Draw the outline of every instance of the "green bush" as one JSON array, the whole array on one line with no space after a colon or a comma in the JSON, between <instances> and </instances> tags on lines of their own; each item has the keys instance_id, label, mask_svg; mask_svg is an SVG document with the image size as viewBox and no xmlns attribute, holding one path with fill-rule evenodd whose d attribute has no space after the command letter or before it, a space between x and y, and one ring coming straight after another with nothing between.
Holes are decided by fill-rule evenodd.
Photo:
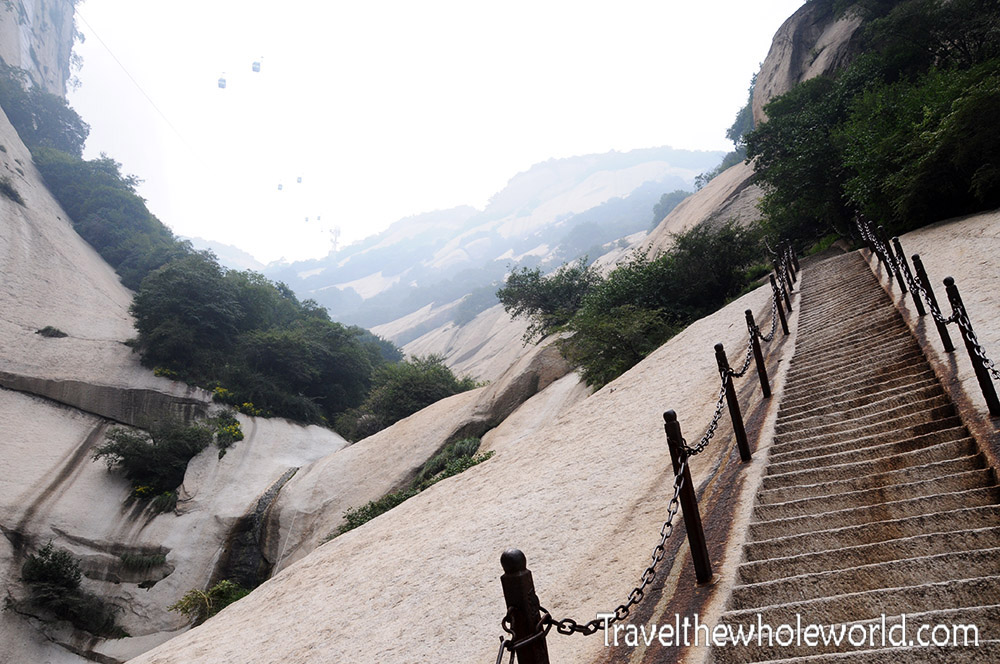
<instances>
[{"instance_id":1,"label":"green bush","mask_svg":"<svg viewBox=\"0 0 1000 664\"><path fill-rule=\"evenodd\" d=\"M132 498L149 502L155 511L168 511L176 505L175 489L181 484L189 461L212 442L213 433L211 429L195 425L187 426L173 423L155 425L149 434L122 428L114 428L108 431L105 443L97 447L92 456L93 460L104 459L109 470L120 470L133 486Z\"/></svg>"},{"instance_id":2,"label":"green bush","mask_svg":"<svg viewBox=\"0 0 1000 664\"><path fill-rule=\"evenodd\" d=\"M444 398L477 387L477 383L469 377L457 378L441 357L432 355L425 357L417 357L395 364L388 364L374 371L370 393L359 407L346 413L337 419L336 428L346 439L357 440L369 436L418 411Z\"/></svg>"},{"instance_id":3,"label":"green bush","mask_svg":"<svg viewBox=\"0 0 1000 664\"><path fill-rule=\"evenodd\" d=\"M85 592L80 588L81 572L78 561L66 550L56 550L50 541L35 554L29 554L21 570L21 580L28 586L29 592L28 602L35 607L51 612L56 618L69 621L76 628L101 637L120 638L127 635L116 623L116 610L94 595Z\"/></svg>"},{"instance_id":4,"label":"green bush","mask_svg":"<svg viewBox=\"0 0 1000 664\"><path fill-rule=\"evenodd\" d=\"M164 565L167 557L163 554L151 554L129 553L127 552L120 555L121 564L124 569L132 571L138 571L145 572L157 567Z\"/></svg>"},{"instance_id":5,"label":"green bush","mask_svg":"<svg viewBox=\"0 0 1000 664\"><path fill-rule=\"evenodd\" d=\"M599 273L586 263L588 259L584 257L571 264L564 264L550 275L542 276L540 268L516 270L509 275L505 284L495 293L507 312L513 319L526 318L530 325L524 335L525 344L539 340L558 330L568 322L580 307L585 296L600 280Z\"/></svg>"},{"instance_id":6,"label":"green bush","mask_svg":"<svg viewBox=\"0 0 1000 664\"><path fill-rule=\"evenodd\" d=\"M194 625L199 625L229 605L248 595L251 591L234 582L227 580L221 580L206 591L193 589L188 591L179 601L168 607L168 610L179 612L191 619Z\"/></svg>"},{"instance_id":7,"label":"green bush","mask_svg":"<svg viewBox=\"0 0 1000 664\"><path fill-rule=\"evenodd\" d=\"M36 331L36 333L44 337L49 338L63 338L68 336L67 334L59 329L52 326L46 326Z\"/></svg>"}]
</instances>

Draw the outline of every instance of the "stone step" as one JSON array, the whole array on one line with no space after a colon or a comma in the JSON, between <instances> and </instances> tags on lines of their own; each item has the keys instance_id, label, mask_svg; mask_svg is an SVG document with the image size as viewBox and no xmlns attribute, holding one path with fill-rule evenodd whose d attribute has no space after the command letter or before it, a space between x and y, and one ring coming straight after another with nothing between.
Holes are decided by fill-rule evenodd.
<instances>
[{"instance_id":1,"label":"stone step","mask_svg":"<svg viewBox=\"0 0 1000 664\"><path fill-rule=\"evenodd\" d=\"M809 414L792 418L779 415L774 428L783 434L826 426L832 418L839 424L847 424L868 418L877 418L885 413L900 412L898 409L916 405L907 412L916 412L924 408L923 403L930 399L939 398L947 399L941 386L936 380L923 386L912 389L898 388L884 395L877 395L866 402L861 401L845 404L845 410L838 414L825 407L819 414ZM849 418L843 416L849 414Z\"/></svg>"},{"instance_id":2,"label":"stone step","mask_svg":"<svg viewBox=\"0 0 1000 664\"><path fill-rule=\"evenodd\" d=\"M854 366L859 366L872 361L891 363L903 353L919 348L912 336L906 333L905 328L886 336L866 341L866 345L860 346L833 347L808 353L796 348L796 354L789 364L789 371L797 379L825 373L835 369L845 370Z\"/></svg>"},{"instance_id":3,"label":"stone step","mask_svg":"<svg viewBox=\"0 0 1000 664\"><path fill-rule=\"evenodd\" d=\"M913 424L952 415L955 407L943 393L925 400L917 401L909 401L901 405L890 407L881 412L868 413L862 416L839 419L830 422L806 427L800 422L792 422L784 424L776 424L775 435L785 438L790 434L803 438L840 433L851 430L886 423L907 415L912 416ZM889 426L884 426L882 430L889 430Z\"/></svg>"},{"instance_id":4,"label":"stone step","mask_svg":"<svg viewBox=\"0 0 1000 664\"><path fill-rule=\"evenodd\" d=\"M953 416L907 426L908 417L895 421L896 425L888 431L883 431L855 437L849 437L849 433L794 440L773 444L768 459L774 463L789 461L892 442L934 433L942 433L956 428L957 434L954 438L966 437L968 433L958 416ZM952 438L942 437L942 441Z\"/></svg>"},{"instance_id":5,"label":"stone step","mask_svg":"<svg viewBox=\"0 0 1000 664\"><path fill-rule=\"evenodd\" d=\"M978 451L974 441L971 437L957 438L960 434L968 432L963 428L956 428L945 432L931 433L905 440L817 456L810 459L800 459L770 464L765 472L769 488L805 485L875 474L971 455Z\"/></svg>"},{"instance_id":6,"label":"stone step","mask_svg":"<svg viewBox=\"0 0 1000 664\"><path fill-rule=\"evenodd\" d=\"M763 540L818 531L900 519L944 511L995 504L1000 502L1000 491L995 486L952 493L908 499L863 507L832 511L819 514L793 517L751 523L748 527L748 535L754 540Z\"/></svg>"},{"instance_id":7,"label":"stone step","mask_svg":"<svg viewBox=\"0 0 1000 664\"><path fill-rule=\"evenodd\" d=\"M807 498L814 498L858 491L879 487L884 487L939 478L960 473L988 468L985 459L981 453L938 462L829 482L825 481L812 484L787 486L773 489L762 488L757 497L757 504L764 505L784 503ZM993 478L992 471L987 469L989 476Z\"/></svg>"},{"instance_id":8,"label":"stone step","mask_svg":"<svg viewBox=\"0 0 1000 664\"><path fill-rule=\"evenodd\" d=\"M936 377L932 375L922 380L914 380L909 383L881 389L876 388L861 394L843 394L841 400L835 401L828 398L826 403L817 404L813 407L791 412L783 412L776 420L784 425L796 422L808 427L812 423L822 423L830 418L849 412L853 415L863 415L884 408L886 404L903 403L929 398L944 393Z\"/></svg>"},{"instance_id":9,"label":"stone step","mask_svg":"<svg viewBox=\"0 0 1000 664\"><path fill-rule=\"evenodd\" d=\"M886 380L860 383L855 382L848 385L839 387L835 390L817 391L799 400L794 404L784 401L781 405L782 415L789 418L805 413L817 408L829 406L837 406L853 400L885 393L898 388L925 384L929 381L937 381L937 377L930 368L913 367L910 372L902 374Z\"/></svg>"},{"instance_id":10,"label":"stone step","mask_svg":"<svg viewBox=\"0 0 1000 664\"><path fill-rule=\"evenodd\" d=\"M824 359L813 359L808 365L800 364L794 367L790 365L788 388L799 394L821 387L825 384L843 377L849 377L869 368L890 368L910 363L925 365L925 357L919 353L919 347L911 340L902 340L888 348L881 348L868 352L863 352L847 357Z\"/></svg>"},{"instance_id":11,"label":"stone step","mask_svg":"<svg viewBox=\"0 0 1000 664\"><path fill-rule=\"evenodd\" d=\"M805 498L767 505L757 505L753 511L754 517L761 521L823 513L845 509L863 507L885 503L957 491L996 486L994 475L991 469L978 469L946 476L886 486L881 486L848 492Z\"/></svg>"},{"instance_id":12,"label":"stone step","mask_svg":"<svg viewBox=\"0 0 1000 664\"><path fill-rule=\"evenodd\" d=\"M762 622L772 625L788 624L795 625L797 614L810 623L832 625L864 619L875 619L882 615L900 615L992 605L1000 595L1000 576L980 576L911 585L848 592L844 594L804 600L784 601L780 604L727 611L720 621L729 624L757 625L758 613Z\"/></svg>"},{"instance_id":13,"label":"stone step","mask_svg":"<svg viewBox=\"0 0 1000 664\"><path fill-rule=\"evenodd\" d=\"M870 363L856 366L849 371L836 369L826 371L821 374L804 374L792 373L786 383L786 394L796 400L812 397L821 397L832 391L869 383L876 383L906 371L923 370L928 366L925 357L919 349L907 350L889 363Z\"/></svg>"},{"instance_id":14,"label":"stone step","mask_svg":"<svg viewBox=\"0 0 1000 664\"><path fill-rule=\"evenodd\" d=\"M738 581L743 584L760 583L803 574L810 574L835 570L851 569L865 565L906 559L913 556L915 551L931 556L961 551L1000 548L1000 525L995 527L949 532L935 532L874 543L833 549L820 552L772 558L740 564L738 571Z\"/></svg>"}]
</instances>

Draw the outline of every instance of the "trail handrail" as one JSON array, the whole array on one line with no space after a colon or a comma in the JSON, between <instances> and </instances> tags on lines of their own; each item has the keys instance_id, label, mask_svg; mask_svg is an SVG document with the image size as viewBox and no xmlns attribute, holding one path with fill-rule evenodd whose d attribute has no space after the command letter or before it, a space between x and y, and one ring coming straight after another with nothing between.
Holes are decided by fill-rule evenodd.
<instances>
[{"instance_id":1,"label":"trail handrail","mask_svg":"<svg viewBox=\"0 0 1000 664\"><path fill-rule=\"evenodd\" d=\"M948 276L943 281L952 311L951 316L945 317L939 307L924 266L917 253L912 256L917 278L911 272L898 237L892 239L891 244L881 227L876 228L872 222L858 215L855 220L859 233L870 249L885 266L891 284L894 272L904 295L908 292L912 296L918 315L925 316L928 309L936 324L945 352L954 352L954 347L946 327L952 323L958 326L990 415L994 417L1000 417L1000 402L993 381L1000 381L1000 371L978 340L954 279Z\"/></svg>"},{"instance_id":2,"label":"trail handrail","mask_svg":"<svg viewBox=\"0 0 1000 664\"><path fill-rule=\"evenodd\" d=\"M558 633L590 635L628 617L632 608L644 599L647 586L655 579L658 565L666 556L666 542L673 531L673 521L679 510L683 512L697 583L709 583L713 574L697 502L697 497L690 474L690 459L705 450L714 436L722 415L723 403L728 404L741 461L751 461L751 453L733 380L747 375L751 361L755 361L763 398L769 398L771 393L760 342L768 343L774 340L779 320L785 337L789 334L782 298L791 312L790 290L797 277L798 264L788 243L779 246L779 251L768 250L774 258L774 274L770 275L771 295L771 322L769 334L764 335L754 321L752 310L745 310L748 338L744 361L738 372L730 367L723 344L716 344L715 349L721 384L714 414L705 432L696 444L690 446L682 435L674 410L664 412L664 429L671 457L674 476L672 497L668 503L666 520L661 527L659 540L653 550L651 562L640 576L639 584L630 591L626 600L611 613L599 614L596 619L581 624L570 617L558 620L542 607L537 597L524 554L519 549L509 549L500 557L504 573L501 577L507 611L500 625L508 636L501 636L497 664L501 662L506 651L510 653L510 661L519 656L521 664L549 664L545 638L554 626Z\"/></svg>"}]
</instances>

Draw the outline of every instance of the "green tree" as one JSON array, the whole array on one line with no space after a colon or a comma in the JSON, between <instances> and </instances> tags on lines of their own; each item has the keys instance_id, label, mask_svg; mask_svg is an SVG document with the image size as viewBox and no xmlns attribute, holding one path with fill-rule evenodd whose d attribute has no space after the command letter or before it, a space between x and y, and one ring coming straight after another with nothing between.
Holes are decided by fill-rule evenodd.
<instances>
[{"instance_id":1,"label":"green tree","mask_svg":"<svg viewBox=\"0 0 1000 664\"><path fill-rule=\"evenodd\" d=\"M459 378L445 365L442 357L431 355L424 357L414 357L399 363L384 365L375 371L372 378L371 390L364 402L355 410L349 412L337 420L337 429L347 438L355 440L369 436L414 413L444 398L477 387L476 381L468 377Z\"/></svg>"},{"instance_id":2,"label":"green tree","mask_svg":"<svg viewBox=\"0 0 1000 664\"><path fill-rule=\"evenodd\" d=\"M599 280L599 276L584 257L571 264L564 264L549 276L542 276L540 268L522 268L511 273L506 282L496 293L506 312L513 318L525 318L529 320L529 326L524 336L525 343L539 340L564 326L579 308L585 296Z\"/></svg>"}]
</instances>

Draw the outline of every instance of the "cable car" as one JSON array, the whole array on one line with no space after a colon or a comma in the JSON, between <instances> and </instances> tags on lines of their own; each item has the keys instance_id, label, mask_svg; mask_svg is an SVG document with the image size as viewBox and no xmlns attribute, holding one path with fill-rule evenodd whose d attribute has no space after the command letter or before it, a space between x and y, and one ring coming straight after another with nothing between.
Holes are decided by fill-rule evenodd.
<instances>
[{"instance_id":1,"label":"cable car","mask_svg":"<svg viewBox=\"0 0 1000 664\"><path fill-rule=\"evenodd\" d=\"M279 192L280 191L283 190L283 184L278 184L277 188Z\"/></svg>"},{"instance_id":2,"label":"cable car","mask_svg":"<svg viewBox=\"0 0 1000 664\"><path fill-rule=\"evenodd\" d=\"M302 177L300 176L298 177L297 178L297 183L302 183Z\"/></svg>"},{"instance_id":3,"label":"cable car","mask_svg":"<svg viewBox=\"0 0 1000 664\"><path fill-rule=\"evenodd\" d=\"M309 222L309 217L305 217L305 222L309 223L307 222Z\"/></svg>"},{"instance_id":4,"label":"cable car","mask_svg":"<svg viewBox=\"0 0 1000 664\"><path fill-rule=\"evenodd\" d=\"M226 80L223 73L223 75L218 80L218 87L221 89L225 89L227 84L226 85Z\"/></svg>"},{"instance_id":5,"label":"cable car","mask_svg":"<svg viewBox=\"0 0 1000 664\"><path fill-rule=\"evenodd\" d=\"M252 68L253 72L257 72L259 73L261 68L261 64L260 61L254 61L252 64Z\"/></svg>"}]
</instances>

